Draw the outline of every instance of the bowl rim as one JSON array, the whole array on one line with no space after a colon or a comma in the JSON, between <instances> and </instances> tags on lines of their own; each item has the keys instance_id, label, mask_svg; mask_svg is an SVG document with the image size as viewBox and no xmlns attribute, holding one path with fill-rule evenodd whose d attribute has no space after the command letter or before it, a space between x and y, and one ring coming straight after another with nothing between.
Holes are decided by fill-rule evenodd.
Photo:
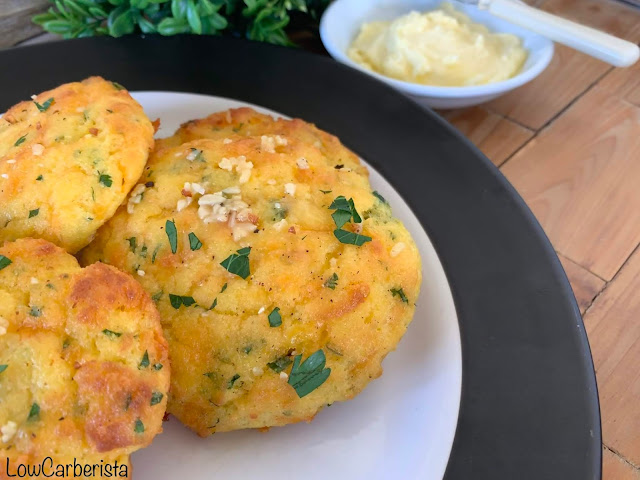
<instances>
[{"instance_id":1,"label":"bowl rim","mask_svg":"<svg viewBox=\"0 0 640 480\"><path fill-rule=\"evenodd\" d=\"M351 67L359 70L391 85L398 89L414 95L453 99L495 95L503 93L528 83L546 69L554 55L554 42L534 32L529 31L530 35L542 44L540 51L539 59L529 68L506 80L481 85L467 86L434 86L405 81L393 78L368 69L355 62L344 52L335 45L329 32L329 24L332 14L340 3L345 3L350 0L334 0L323 14L320 21L319 32L323 45L333 58ZM519 29L527 30L514 24L509 24ZM366 1L366 5L370 7L372 3ZM508 24L508 20L499 19Z\"/></svg>"}]
</instances>

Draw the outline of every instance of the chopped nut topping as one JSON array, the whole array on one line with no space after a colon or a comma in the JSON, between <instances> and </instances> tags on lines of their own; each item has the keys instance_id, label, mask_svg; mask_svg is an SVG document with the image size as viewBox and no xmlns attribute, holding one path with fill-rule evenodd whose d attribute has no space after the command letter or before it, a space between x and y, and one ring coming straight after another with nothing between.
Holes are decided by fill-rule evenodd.
<instances>
[{"instance_id":1,"label":"chopped nut topping","mask_svg":"<svg viewBox=\"0 0 640 480\"><path fill-rule=\"evenodd\" d=\"M38 156L42 155L42 154L44 151L44 146L40 144L37 143L32 145L32 151L33 155Z\"/></svg>"},{"instance_id":2,"label":"chopped nut topping","mask_svg":"<svg viewBox=\"0 0 640 480\"><path fill-rule=\"evenodd\" d=\"M255 377L263 375L264 371L262 368L258 367L253 367L252 372Z\"/></svg>"},{"instance_id":3,"label":"chopped nut topping","mask_svg":"<svg viewBox=\"0 0 640 480\"><path fill-rule=\"evenodd\" d=\"M286 372L282 371L279 375L281 379L286 380L288 380L288 374Z\"/></svg>"},{"instance_id":4,"label":"chopped nut topping","mask_svg":"<svg viewBox=\"0 0 640 480\"><path fill-rule=\"evenodd\" d=\"M406 245L402 242L397 242L392 248L390 252L391 257L395 257L401 253L404 249Z\"/></svg>"},{"instance_id":5,"label":"chopped nut topping","mask_svg":"<svg viewBox=\"0 0 640 480\"><path fill-rule=\"evenodd\" d=\"M7 320L2 317L0 317L0 335L2 335L6 334L7 330L9 324Z\"/></svg>"},{"instance_id":6,"label":"chopped nut topping","mask_svg":"<svg viewBox=\"0 0 640 480\"><path fill-rule=\"evenodd\" d=\"M259 309L258 314L260 314L264 313L265 309L265 307L263 306Z\"/></svg>"},{"instance_id":7,"label":"chopped nut topping","mask_svg":"<svg viewBox=\"0 0 640 480\"><path fill-rule=\"evenodd\" d=\"M129 199L127 203L127 212L131 215L134 211L135 205L141 203L143 196L144 191L145 192L146 188L145 184L137 184L131 192Z\"/></svg>"},{"instance_id":8,"label":"chopped nut topping","mask_svg":"<svg viewBox=\"0 0 640 480\"><path fill-rule=\"evenodd\" d=\"M287 220L285 219L283 219L273 224L273 228L277 231L281 231L287 224Z\"/></svg>"},{"instance_id":9,"label":"chopped nut topping","mask_svg":"<svg viewBox=\"0 0 640 480\"><path fill-rule=\"evenodd\" d=\"M4 173L0 175L1 178L8 179L9 177L9 175L5 173Z\"/></svg>"},{"instance_id":10,"label":"chopped nut topping","mask_svg":"<svg viewBox=\"0 0 640 480\"><path fill-rule=\"evenodd\" d=\"M286 195L287 194L293 196L295 195L296 189L296 185L292 183L288 183L284 185L284 190Z\"/></svg>"},{"instance_id":11,"label":"chopped nut topping","mask_svg":"<svg viewBox=\"0 0 640 480\"><path fill-rule=\"evenodd\" d=\"M238 187L229 187L221 191L203 195L198 199L198 215L205 223L222 222L227 222L232 231L234 240L237 241L246 236L256 229L254 222L257 222L257 218L252 212L248 204L243 201Z\"/></svg>"},{"instance_id":12,"label":"chopped nut topping","mask_svg":"<svg viewBox=\"0 0 640 480\"><path fill-rule=\"evenodd\" d=\"M17 431L17 424L12 421L8 421L5 425L0 428L0 432L2 435L1 439L3 443L8 443L13 438Z\"/></svg>"},{"instance_id":13,"label":"chopped nut topping","mask_svg":"<svg viewBox=\"0 0 640 480\"><path fill-rule=\"evenodd\" d=\"M232 143L232 140L230 138L226 138L224 139L223 140L223 144L228 144Z\"/></svg>"},{"instance_id":14,"label":"chopped nut topping","mask_svg":"<svg viewBox=\"0 0 640 480\"><path fill-rule=\"evenodd\" d=\"M288 143L287 139L278 135L273 136L269 136L263 135L261 138L261 149L268 153L275 153L276 147L281 146L286 146Z\"/></svg>"},{"instance_id":15,"label":"chopped nut topping","mask_svg":"<svg viewBox=\"0 0 640 480\"><path fill-rule=\"evenodd\" d=\"M137 269L137 274L142 277L145 276L146 272L140 269L138 271Z\"/></svg>"},{"instance_id":16,"label":"chopped nut topping","mask_svg":"<svg viewBox=\"0 0 640 480\"><path fill-rule=\"evenodd\" d=\"M30 283L34 285L39 283L38 279L34 277L32 277L31 276Z\"/></svg>"},{"instance_id":17,"label":"chopped nut topping","mask_svg":"<svg viewBox=\"0 0 640 480\"><path fill-rule=\"evenodd\" d=\"M296 162L299 169L304 170L309 169L309 165L306 159L304 158L300 158Z\"/></svg>"},{"instance_id":18,"label":"chopped nut topping","mask_svg":"<svg viewBox=\"0 0 640 480\"><path fill-rule=\"evenodd\" d=\"M10 159L5 162L8 164L15 164L16 162L16 160L14 159Z\"/></svg>"},{"instance_id":19,"label":"chopped nut topping","mask_svg":"<svg viewBox=\"0 0 640 480\"><path fill-rule=\"evenodd\" d=\"M253 166L253 162L247 161L245 156L237 156L239 157L222 158L218 165L222 170L232 171L235 166L236 171L240 176L239 183L243 184L249 180Z\"/></svg>"},{"instance_id":20,"label":"chopped nut topping","mask_svg":"<svg viewBox=\"0 0 640 480\"><path fill-rule=\"evenodd\" d=\"M276 183L277 182L273 179L268 179L266 183L269 185L275 185Z\"/></svg>"}]
</instances>

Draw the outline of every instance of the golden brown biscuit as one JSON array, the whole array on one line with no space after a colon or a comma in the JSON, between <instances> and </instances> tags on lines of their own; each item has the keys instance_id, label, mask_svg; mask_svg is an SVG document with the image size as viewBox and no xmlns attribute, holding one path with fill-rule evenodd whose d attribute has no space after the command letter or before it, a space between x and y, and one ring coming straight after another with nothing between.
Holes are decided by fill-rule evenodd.
<instances>
[{"instance_id":1,"label":"golden brown biscuit","mask_svg":"<svg viewBox=\"0 0 640 480\"><path fill-rule=\"evenodd\" d=\"M88 478L107 478L106 468L120 475L125 467L130 475L129 454L149 444L155 435L160 432L169 386L168 346L162 332L157 310L146 292L129 276L110 266L98 264L82 269L71 255L45 240L23 239L0 246L0 480L20 473L21 469L45 467L45 471L28 478L42 478L71 464L71 472L97 467Z\"/></svg>"},{"instance_id":2,"label":"golden brown biscuit","mask_svg":"<svg viewBox=\"0 0 640 480\"><path fill-rule=\"evenodd\" d=\"M263 125L257 136L243 136L227 124L223 135L212 129L214 139L197 140L171 147L172 140L160 142L161 148L152 155L137 192L98 233L95 241L81 253L83 263L103 261L139 275L138 279L157 302L171 350L173 371L168 410L202 436L234 429L268 427L309 420L325 405L352 398L382 372L381 360L395 348L411 320L421 281L420 259L417 248L404 226L392 217L389 205L371 191L365 166L335 138L300 120L276 121L245 109L210 116L214 118L260 118ZM362 217L362 226L356 225L355 215ZM349 198L358 212L352 214Z\"/></svg>"},{"instance_id":3,"label":"golden brown biscuit","mask_svg":"<svg viewBox=\"0 0 640 480\"><path fill-rule=\"evenodd\" d=\"M119 84L107 81L99 77L93 77L83 81L63 85L34 97L32 101L22 102L9 109L0 122L0 242L26 237L44 238L73 253L88 244L99 227L112 216L141 174L153 143L153 126L138 103Z\"/></svg>"}]
</instances>

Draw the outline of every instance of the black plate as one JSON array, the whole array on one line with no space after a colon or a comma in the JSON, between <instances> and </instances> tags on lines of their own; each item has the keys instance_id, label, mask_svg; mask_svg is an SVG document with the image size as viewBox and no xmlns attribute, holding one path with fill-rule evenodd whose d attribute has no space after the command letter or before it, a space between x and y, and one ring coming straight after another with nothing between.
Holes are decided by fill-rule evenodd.
<instances>
[{"instance_id":1,"label":"black plate","mask_svg":"<svg viewBox=\"0 0 640 480\"><path fill-rule=\"evenodd\" d=\"M461 409L455 440L446 475L446 479L528 480L589 480L601 478L601 437L598 397L590 351L580 314L564 272L548 240L528 208L502 175L478 150L433 112L426 110L384 84L329 59L296 50L225 38L182 36L170 38L144 37L85 39L0 51L0 111L32 94L94 74L119 81L132 90L169 90L209 94L239 99L306 119L339 136L345 144L373 164L405 198L431 237L450 282L459 319L462 340L463 376Z\"/></svg>"}]
</instances>

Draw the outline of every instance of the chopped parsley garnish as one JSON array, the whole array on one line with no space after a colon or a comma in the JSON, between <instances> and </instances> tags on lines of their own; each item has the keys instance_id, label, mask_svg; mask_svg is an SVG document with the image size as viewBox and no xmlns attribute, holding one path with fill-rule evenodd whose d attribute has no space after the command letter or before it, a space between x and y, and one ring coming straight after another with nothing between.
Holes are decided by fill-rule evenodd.
<instances>
[{"instance_id":1,"label":"chopped parsley garnish","mask_svg":"<svg viewBox=\"0 0 640 480\"><path fill-rule=\"evenodd\" d=\"M123 90L126 88L117 82L111 81L112 84L116 90Z\"/></svg>"},{"instance_id":2,"label":"chopped parsley garnish","mask_svg":"<svg viewBox=\"0 0 640 480\"><path fill-rule=\"evenodd\" d=\"M349 222L352 216L351 208L349 203L344 196L337 196L328 208L335 211L332 215L333 220L337 227L337 228L341 228L345 223Z\"/></svg>"},{"instance_id":3,"label":"chopped parsley garnish","mask_svg":"<svg viewBox=\"0 0 640 480\"><path fill-rule=\"evenodd\" d=\"M160 291L152 295L151 299L156 303L160 300L164 292L162 291Z\"/></svg>"},{"instance_id":4,"label":"chopped parsley garnish","mask_svg":"<svg viewBox=\"0 0 640 480\"><path fill-rule=\"evenodd\" d=\"M35 317L40 317L42 312L41 308L40 308L36 306L31 306L31 308L29 312L29 315Z\"/></svg>"},{"instance_id":5,"label":"chopped parsley garnish","mask_svg":"<svg viewBox=\"0 0 640 480\"><path fill-rule=\"evenodd\" d=\"M99 183L108 188L112 186L113 181L111 176L107 174L103 174L99 172L98 171L99 177Z\"/></svg>"},{"instance_id":6,"label":"chopped parsley garnish","mask_svg":"<svg viewBox=\"0 0 640 480\"><path fill-rule=\"evenodd\" d=\"M211 380L214 380L217 376L215 372L207 372L203 374L203 375L207 377Z\"/></svg>"},{"instance_id":7,"label":"chopped parsley garnish","mask_svg":"<svg viewBox=\"0 0 640 480\"><path fill-rule=\"evenodd\" d=\"M147 256L147 252L148 250L146 245L143 245L142 247L139 255L143 258L146 258Z\"/></svg>"},{"instance_id":8,"label":"chopped parsley garnish","mask_svg":"<svg viewBox=\"0 0 640 480\"><path fill-rule=\"evenodd\" d=\"M253 346L252 345L248 345L243 348L243 352L246 354L249 354L252 350Z\"/></svg>"},{"instance_id":9,"label":"chopped parsley garnish","mask_svg":"<svg viewBox=\"0 0 640 480\"><path fill-rule=\"evenodd\" d=\"M72 339L66 338L65 339L63 342L62 348L65 349L69 347Z\"/></svg>"},{"instance_id":10,"label":"chopped parsley garnish","mask_svg":"<svg viewBox=\"0 0 640 480\"><path fill-rule=\"evenodd\" d=\"M40 416L40 408L38 404L34 402L32 405L28 415L27 421L35 421L39 420Z\"/></svg>"},{"instance_id":11,"label":"chopped parsley garnish","mask_svg":"<svg viewBox=\"0 0 640 480\"><path fill-rule=\"evenodd\" d=\"M341 229L337 229L333 231L335 236L341 243L348 244L352 244L358 246L360 246L367 242L371 241L372 238L364 235L358 234Z\"/></svg>"},{"instance_id":12,"label":"chopped parsley garnish","mask_svg":"<svg viewBox=\"0 0 640 480\"><path fill-rule=\"evenodd\" d=\"M222 287L220 293L222 293L227 289L228 285L226 282Z\"/></svg>"},{"instance_id":13,"label":"chopped parsley garnish","mask_svg":"<svg viewBox=\"0 0 640 480\"><path fill-rule=\"evenodd\" d=\"M135 433L140 434L144 433L145 429L145 427L143 423L140 419L137 419L135 423L134 430Z\"/></svg>"},{"instance_id":14,"label":"chopped parsley garnish","mask_svg":"<svg viewBox=\"0 0 640 480\"><path fill-rule=\"evenodd\" d=\"M154 251L152 257L152 264L154 264L156 259L156 257L161 247L159 244Z\"/></svg>"},{"instance_id":15,"label":"chopped parsley garnish","mask_svg":"<svg viewBox=\"0 0 640 480\"><path fill-rule=\"evenodd\" d=\"M400 297L401 301L408 304L408 300L402 288L393 288L389 291L391 292L393 297L398 296Z\"/></svg>"},{"instance_id":16,"label":"chopped parsley garnish","mask_svg":"<svg viewBox=\"0 0 640 480\"><path fill-rule=\"evenodd\" d=\"M384 204L388 204L387 200L380 194L376 191L373 191L372 194L379 200Z\"/></svg>"},{"instance_id":17,"label":"chopped parsley garnish","mask_svg":"<svg viewBox=\"0 0 640 480\"><path fill-rule=\"evenodd\" d=\"M196 161L203 162L205 161L203 157L203 151L192 147L190 148L191 152L189 155L189 159L192 159L192 161Z\"/></svg>"},{"instance_id":18,"label":"chopped parsley garnish","mask_svg":"<svg viewBox=\"0 0 640 480\"><path fill-rule=\"evenodd\" d=\"M270 325L270 327L277 327L281 325L282 325L282 321L280 313L279 314L280 308L276 306L268 316L268 320Z\"/></svg>"},{"instance_id":19,"label":"chopped parsley garnish","mask_svg":"<svg viewBox=\"0 0 640 480\"><path fill-rule=\"evenodd\" d=\"M332 193L332 190L318 190L322 193L325 194Z\"/></svg>"},{"instance_id":20,"label":"chopped parsley garnish","mask_svg":"<svg viewBox=\"0 0 640 480\"><path fill-rule=\"evenodd\" d=\"M42 181L43 179L43 175L39 175L36 179L36 181Z\"/></svg>"},{"instance_id":21,"label":"chopped parsley garnish","mask_svg":"<svg viewBox=\"0 0 640 480\"><path fill-rule=\"evenodd\" d=\"M164 396L163 393L159 392L153 392L151 398L150 402L150 406L153 406L159 404L162 400Z\"/></svg>"},{"instance_id":22,"label":"chopped parsley garnish","mask_svg":"<svg viewBox=\"0 0 640 480\"><path fill-rule=\"evenodd\" d=\"M231 273L239 276L245 280L250 274L249 255L252 247L246 247L239 250L225 259L220 265Z\"/></svg>"},{"instance_id":23,"label":"chopped parsley garnish","mask_svg":"<svg viewBox=\"0 0 640 480\"><path fill-rule=\"evenodd\" d=\"M129 245L131 252L135 253L137 246L137 241L136 237L131 237L126 239L129 243Z\"/></svg>"},{"instance_id":24,"label":"chopped parsley garnish","mask_svg":"<svg viewBox=\"0 0 640 480\"><path fill-rule=\"evenodd\" d=\"M336 288L338 281L338 275L334 272L330 278L324 283L324 286L333 290Z\"/></svg>"},{"instance_id":25,"label":"chopped parsley garnish","mask_svg":"<svg viewBox=\"0 0 640 480\"><path fill-rule=\"evenodd\" d=\"M190 244L190 247L192 251L196 251L200 249L202 246L202 244L198 237L192 232L190 232L188 236Z\"/></svg>"},{"instance_id":26,"label":"chopped parsley garnish","mask_svg":"<svg viewBox=\"0 0 640 480\"><path fill-rule=\"evenodd\" d=\"M148 352L149 351L145 350L143 357L138 367L140 369L144 369L148 367L149 367L150 364Z\"/></svg>"},{"instance_id":27,"label":"chopped parsley garnish","mask_svg":"<svg viewBox=\"0 0 640 480\"><path fill-rule=\"evenodd\" d=\"M38 102L34 100L34 103L40 112L45 112L54 102L54 98L52 97L48 99L42 104L39 104Z\"/></svg>"},{"instance_id":28,"label":"chopped parsley garnish","mask_svg":"<svg viewBox=\"0 0 640 480\"><path fill-rule=\"evenodd\" d=\"M157 363L153 365L154 370L158 371L162 369L163 368L163 364L159 363Z\"/></svg>"},{"instance_id":29,"label":"chopped parsley garnish","mask_svg":"<svg viewBox=\"0 0 640 480\"><path fill-rule=\"evenodd\" d=\"M166 235L167 235L171 249L172 253L175 254L177 250L178 239L177 236L177 230L174 221L167 220L165 224Z\"/></svg>"},{"instance_id":30,"label":"chopped parsley garnish","mask_svg":"<svg viewBox=\"0 0 640 480\"><path fill-rule=\"evenodd\" d=\"M227 389L232 389L235 383L240 377L240 375L239 374L235 374L229 381L227 384Z\"/></svg>"},{"instance_id":31,"label":"chopped parsley garnish","mask_svg":"<svg viewBox=\"0 0 640 480\"><path fill-rule=\"evenodd\" d=\"M209 309L207 310L213 310L217 305L217 296L212 303Z\"/></svg>"},{"instance_id":32,"label":"chopped parsley garnish","mask_svg":"<svg viewBox=\"0 0 640 480\"><path fill-rule=\"evenodd\" d=\"M289 356L285 355L278 358L273 362L267 363L267 366L275 372L279 373L286 369L292 362Z\"/></svg>"},{"instance_id":33,"label":"chopped parsley garnish","mask_svg":"<svg viewBox=\"0 0 640 480\"><path fill-rule=\"evenodd\" d=\"M179 309L183 304L185 307L189 307L197 303L191 296L184 296L169 294L170 304L175 309Z\"/></svg>"},{"instance_id":34,"label":"chopped parsley garnish","mask_svg":"<svg viewBox=\"0 0 640 480\"><path fill-rule=\"evenodd\" d=\"M272 218L274 222L280 221L286 218L288 213L288 212L287 208L282 205L281 203L277 202L273 204L273 210L274 214Z\"/></svg>"},{"instance_id":35,"label":"chopped parsley garnish","mask_svg":"<svg viewBox=\"0 0 640 480\"><path fill-rule=\"evenodd\" d=\"M326 360L325 354L322 350L318 350L301 363L302 355L296 355L288 382L296 391L300 399L307 395L320 386L327 380L331 372L331 368L325 368Z\"/></svg>"},{"instance_id":36,"label":"chopped parsley garnish","mask_svg":"<svg viewBox=\"0 0 640 480\"><path fill-rule=\"evenodd\" d=\"M127 411L128 411L129 408L132 400L132 395L133 394L129 393L126 398L125 401L125 405L124 410Z\"/></svg>"},{"instance_id":37,"label":"chopped parsley garnish","mask_svg":"<svg viewBox=\"0 0 640 480\"><path fill-rule=\"evenodd\" d=\"M6 364L2 364L4 365L0 365L0 373L4 372L8 367L8 365Z\"/></svg>"},{"instance_id":38,"label":"chopped parsley garnish","mask_svg":"<svg viewBox=\"0 0 640 480\"><path fill-rule=\"evenodd\" d=\"M26 134L18 138L14 144L15 147L20 146L25 141L28 134Z\"/></svg>"},{"instance_id":39,"label":"chopped parsley garnish","mask_svg":"<svg viewBox=\"0 0 640 480\"><path fill-rule=\"evenodd\" d=\"M327 344L325 347L330 351L335 354L339 356L343 356L343 353L341 352L335 347L330 344Z\"/></svg>"},{"instance_id":40,"label":"chopped parsley garnish","mask_svg":"<svg viewBox=\"0 0 640 480\"><path fill-rule=\"evenodd\" d=\"M102 333L111 338L116 338L121 336L122 334L123 333L113 331L108 329L104 329L102 332Z\"/></svg>"},{"instance_id":41,"label":"chopped parsley garnish","mask_svg":"<svg viewBox=\"0 0 640 480\"><path fill-rule=\"evenodd\" d=\"M0 256L0 270L1 270L5 268L11 264L13 262L8 257L1 255Z\"/></svg>"}]
</instances>

